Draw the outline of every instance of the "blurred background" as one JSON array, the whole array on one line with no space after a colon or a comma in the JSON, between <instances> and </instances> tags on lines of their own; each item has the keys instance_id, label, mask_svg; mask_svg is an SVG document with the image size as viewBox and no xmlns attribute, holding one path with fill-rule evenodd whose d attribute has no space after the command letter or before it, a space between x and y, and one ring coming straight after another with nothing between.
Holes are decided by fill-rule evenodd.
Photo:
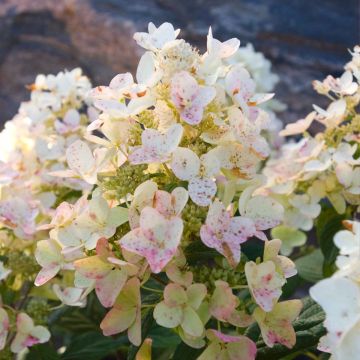
<instances>
[{"instance_id":1,"label":"blurred background","mask_svg":"<svg viewBox=\"0 0 360 360\"><path fill-rule=\"evenodd\" d=\"M20 102L30 97L24 85L31 84L38 73L56 73L65 68L70 69L80 66L91 79L94 85L107 84L116 73L134 70L141 52L132 39L134 31L145 31L150 20L158 25L166 21L173 23L175 28L182 28L181 36L203 50L206 45L206 35L211 24L215 38L222 40L232 37L239 37L243 45L251 41L257 51L262 51L273 63L273 69L281 78L276 90L276 97L287 104L288 108L281 116L285 123L294 121L311 111L311 103L326 105L326 99L315 94L310 83L314 79L322 79L328 74L339 75L343 66L350 58L347 50L360 43L360 0L215 0L0 0L0 125L11 118L16 112Z\"/></svg>"}]
</instances>

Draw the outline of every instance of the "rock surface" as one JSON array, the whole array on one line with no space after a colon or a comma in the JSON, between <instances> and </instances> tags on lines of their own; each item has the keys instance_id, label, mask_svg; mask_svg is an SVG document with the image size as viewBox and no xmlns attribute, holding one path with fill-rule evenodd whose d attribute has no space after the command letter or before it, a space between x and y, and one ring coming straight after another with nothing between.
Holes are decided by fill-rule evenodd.
<instances>
[{"instance_id":1,"label":"rock surface","mask_svg":"<svg viewBox=\"0 0 360 360\"><path fill-rule=\"evenodd\" d=\"M55 73L65 68L82 67L95 84L107 84L116 73L133 70L141 52L132 39L132 32L145 30L148 22L153 21L156 25L168 20L181 29L183 37L199 46L204 45L208 27L212 25L215 36L222 40L235 36L240 38L243 44L250 42L272 60L275 72L280 75L281 81L277 89L277 98L286 103L289 108L281 115L285 122L290 122L308 113L312 103L324 104L323 99L316 96L311 87L311 80L324 78L329 72L338 76L342 67L349 59L348 49L359 43L359 0L333 0L309 2L306 7L304 0L185 0L179 1L164 0L0 0L0 123L10 119L17 110L19 102L29 97L24 85L33 82L36 73Z\"/></svg>"}]
</instances>

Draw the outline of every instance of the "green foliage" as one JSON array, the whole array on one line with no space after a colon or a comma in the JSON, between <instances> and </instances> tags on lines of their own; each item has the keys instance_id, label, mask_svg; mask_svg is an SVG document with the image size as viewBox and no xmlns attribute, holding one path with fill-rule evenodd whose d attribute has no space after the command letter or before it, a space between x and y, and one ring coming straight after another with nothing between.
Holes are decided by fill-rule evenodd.
<instances>
[{"instance_id":1,"label":"green foliage","mask_svg":"<svg viewBox=\"0 0 360 360\"><path fill-rule=\"evenodd\" d=\"M327 207L325 205L315 224L316 228L316 234L319 245L323 255L324 255L323 272L326 277L331 275L336 270L334 264L339 251L338 250L333 241L334 235L339 231L343 229L342 221L349 218L349 214L338 214L333 207Z\"/></svg>"},{"instance_id":2,"label":"green foliage","mask_svg":"<svg viewBox=\"0 0 360 360\"><path fill-rule=\"evenodd\" d=\"M38 344L34 346L29 349L29 352L26 357L26 360L60 360L61 358L56 351L56 350L52 345L51 343L46 343L44 344Z\"/></svg>"},{"instance_id":3,"label":"green foliage","mask_svg":"<svg viewBox=\"0 0 360 360\"><path fill-rule=\"evenodd\" d=\"M298 274L301 278L309 282L315 283L323 278L323 269L324 257L320 249L317 249L312 252L296 260L295 262Z\"/></svg>"},{"instance_id":4,"label":"green foliage","mask_svg":"<svg viewBox=\"0 0 360 360\"><path fill-rule=\"evenodd\" d=\"M127 336L122 336L115 339L108 337L103 336L100 332L88 332L79 335L73 340L62 355L60 359L63 360L99 360L113 352L123 345L128 343Z\"/></svg>"}]
</instances>

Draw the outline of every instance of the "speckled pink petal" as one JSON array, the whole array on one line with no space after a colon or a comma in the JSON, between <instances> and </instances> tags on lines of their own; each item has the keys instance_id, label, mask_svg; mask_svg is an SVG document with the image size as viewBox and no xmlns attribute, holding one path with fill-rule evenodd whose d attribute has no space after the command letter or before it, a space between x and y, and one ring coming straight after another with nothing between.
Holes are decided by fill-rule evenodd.
<instances>
[{"instance_id":1,"label":"speckled pink petal","mask_svg":"<svg viewBox=\"0 0 360 360\"><path fill-rule=\"evenodd\" d=\"M75 171L81 175L88 173L95 165L95 160L93 155L88 145L84 142L80 140L77 140L70 145L67 149L66 154L66 158L70 169Z\"/></svg>"},{"instance_id":2,"label":"speckled pink petal","mask_svg":"<svg viewBox=\"0 0 360 360\"><path fill-rule=\"evenodd\" d=\"M260 308L256 308L253 315L261 330L261 333L265 343L270 347L273 347L275 343L279 343L291 349L296 344L296 335L292 325L292 323L298 316L303 306L301 300L290 300L276 304L271 312L265 312Z\"/></svg>"},{"instance_id":3,"label":"speckled pink petal","mask_svg":"<svg viewBox=\"0 0 360 360\"><path fill-rule=\"evenodd\" d=\"M286 279L276 272L275 264L271 261L268 261L258 264L251 261L246 263L245 268L245 272L250 291L256 302L264 311L268 312L272 310L282 293L282 288Z\"/></svg>"},{"instance_id":4,"label":"speckled pink petal","mask_svg":"<svg viewBox=\"0 0 360 360\"><path fill-rule=\"evenodd\" d=\"M160 272L172 258L176 252L178 246L180 242L183 229L183 224L181 219L177 217L167 219L154 208L146 207L141 211L140 222L140 228L135 229L124 236L120 241L121 247L129 251L133 252L146 258L152 271L156 273Z\"/></svg>"},{"instance_id":5,"label":"speckled pink petal","mask_svg":"<svg viewBox=\"0 0 360 360\"><path fill-rule=\"evenodd\" d=\"M187 123L191 125L198 125L201 121L203 116L204 108L199 105L195 104L190 107L185 108L185 109L180 112L181 118Z\"/></svg>"},{"instance_id":6,"label":"speckled pink petal","mask_svg":"<svg viewBox=\"0 0 360 360\"><path fill-rule=\"evenodd\" d=\"M185 71L181 71L173 76L171 83L171 88L170 93L171 99L175 106L179 109L183 108L190 102L194 99L197 94L199 90L199 86L196 80L189 73Z\"/></svg>"},{"instance_id":7,"label":"speckled pink petal","mask_svg":"<svg viewBox=\"0 0 360 360\"><path fill-rule=\"evenodd\" d=\"M240 244L244 242L249 238L253 236L256 232L256 230L254 222L250 219L242 217L233 217L231 220L230 225L226 233L227 240L230 242L231 241Z\"/></svg>"},{"instance_id":8,"label":"speckled pink petal","mask_svg":"<svg viewBox=\"0 0 360 360\"><path fill-rule=\"evenodd\" d=\"M264 230L275 227L277 225L283 220L284 213L284 209L282 205L273 199L269 197L265 196L255 196L250 199L246 205L245 209L244 216L249 217L254 220L257 230Z\"/></svg>"},{"instance_id":9,"label":"speckled pink petal","mask_svg":"<svg viewBox=\"0 0 360 360\"><path fill-rule=\"evenodd\" d=\"M200 206L207 206L211 204L213 198L217 192L217 188L216 184L214 180L208 178L194 177L189 181L188 188L189 195L193 202Z\"/></svg>"}]
</instances>

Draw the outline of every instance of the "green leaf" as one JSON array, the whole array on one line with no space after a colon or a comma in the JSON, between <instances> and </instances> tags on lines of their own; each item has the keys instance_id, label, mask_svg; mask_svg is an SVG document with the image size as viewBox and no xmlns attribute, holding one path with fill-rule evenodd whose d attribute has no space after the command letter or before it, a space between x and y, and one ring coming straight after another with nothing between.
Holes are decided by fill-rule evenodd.
<instances>
[{"instance_id":1,"label":"green leaf","mask_svg":"<svg viewBox=\"0 0 360 360\"><path fill-rule=\"evenodd\" d=\"M180 344L181 340L181 339L174 331L170 329L157 326L156 326L149 332L148 337L149 337L154 340L153 341L152 347L155 348L165 348L174 347L174 348Z\"/></svg>"},{"instance_id":2,"label":"green leaf","mask_svg":"<svg viewBox=\"0 0 360 360\"><path fill-rule=\"evenodd\" d=\"M345 214L338 214L333 207L328 207L323 209L315 224L316 228L316 233L320 248L324 256L324 272L327 276L331 275L332 271L332 265L334 264L339 251L338 250L333 241L334 235L339 231L343 229L342 221L349 217Z\"/></svg>"},{"instance_id":3,"label":"green leaf","mask_svg":"<svg viewBox=\"0 0 360 360\"><path fill-rule=\"evenodd\" d=\"M128 343L127 336L122 336L117 339L112 338L103 336L100 332L89 332L80 335L76 337L70 344L67 348L63 355L61 356L61 360L100 360L115 351L121 346Z\"/></svg>"},{"instance_id":4,"label":"green leaf","mask_svg":"<svg viewBox=\"0 0 360 360\"><path fill-rule=\"evenodd\" d=\"M322 324L325 318L325 314L319 305L310 298L308 297L302 300L304 305L303 309L299 317L293 324L297 339L295 346L291 349L277 343L273 348L268 348L261 338L258 340L257 345L258 351L256 359L259 360L277 360L285 356L287 356L300 351L305 351L317 346L319 340L326 332Z\"/></svg>"},{"instance_id":5,"label":"green leaf","mask_svg":"<svg viewBox=\"0 0 360 360\"><path fill-rule=\"evenodd\" d=\"M312 252L300 258L295 261L297 271L299 276L303 279L311 283L315 283L323 278L323 269L324 257L320 249L317 249Z\"/></svg>"},{"instance_id":6,"label":"green leaf","mask_svg":"<svg viewBox=\"0 0 360 360\"><path fill-rule=\"evenodd\" d=\"M200 241L195 241L185 248L185 255L189 265L194 265L208 260L212 260L217 256L219 256L219 254L216 250L209 248L206 246Z\"/></svg>"},{"instance_id":7,"label":"green leaf","mask_svg":"<svg viewBox=\"0 0 360 360\"><path fill-rule=\"evenodd\" d=\"M44 343L46 344L38 344L34 346L29 349L29 353L27 354L25 359L28 360L58 360L61 358L60 357L57 353L55 348L49 343Z\"/></svg>"},{"instance_id":8,"label":"green leaf","mask_svg":"<svg viewBox=\"0 0 360 360\"><path fill-rule=\"evenodd\" d=\"M183 342L176 348L176 350L172 358L172 360L185 360L183 359L189 360L193 360L197 359L204 350L205 349L195 349L187 345Z\"/></svg>"}]
</instances>

